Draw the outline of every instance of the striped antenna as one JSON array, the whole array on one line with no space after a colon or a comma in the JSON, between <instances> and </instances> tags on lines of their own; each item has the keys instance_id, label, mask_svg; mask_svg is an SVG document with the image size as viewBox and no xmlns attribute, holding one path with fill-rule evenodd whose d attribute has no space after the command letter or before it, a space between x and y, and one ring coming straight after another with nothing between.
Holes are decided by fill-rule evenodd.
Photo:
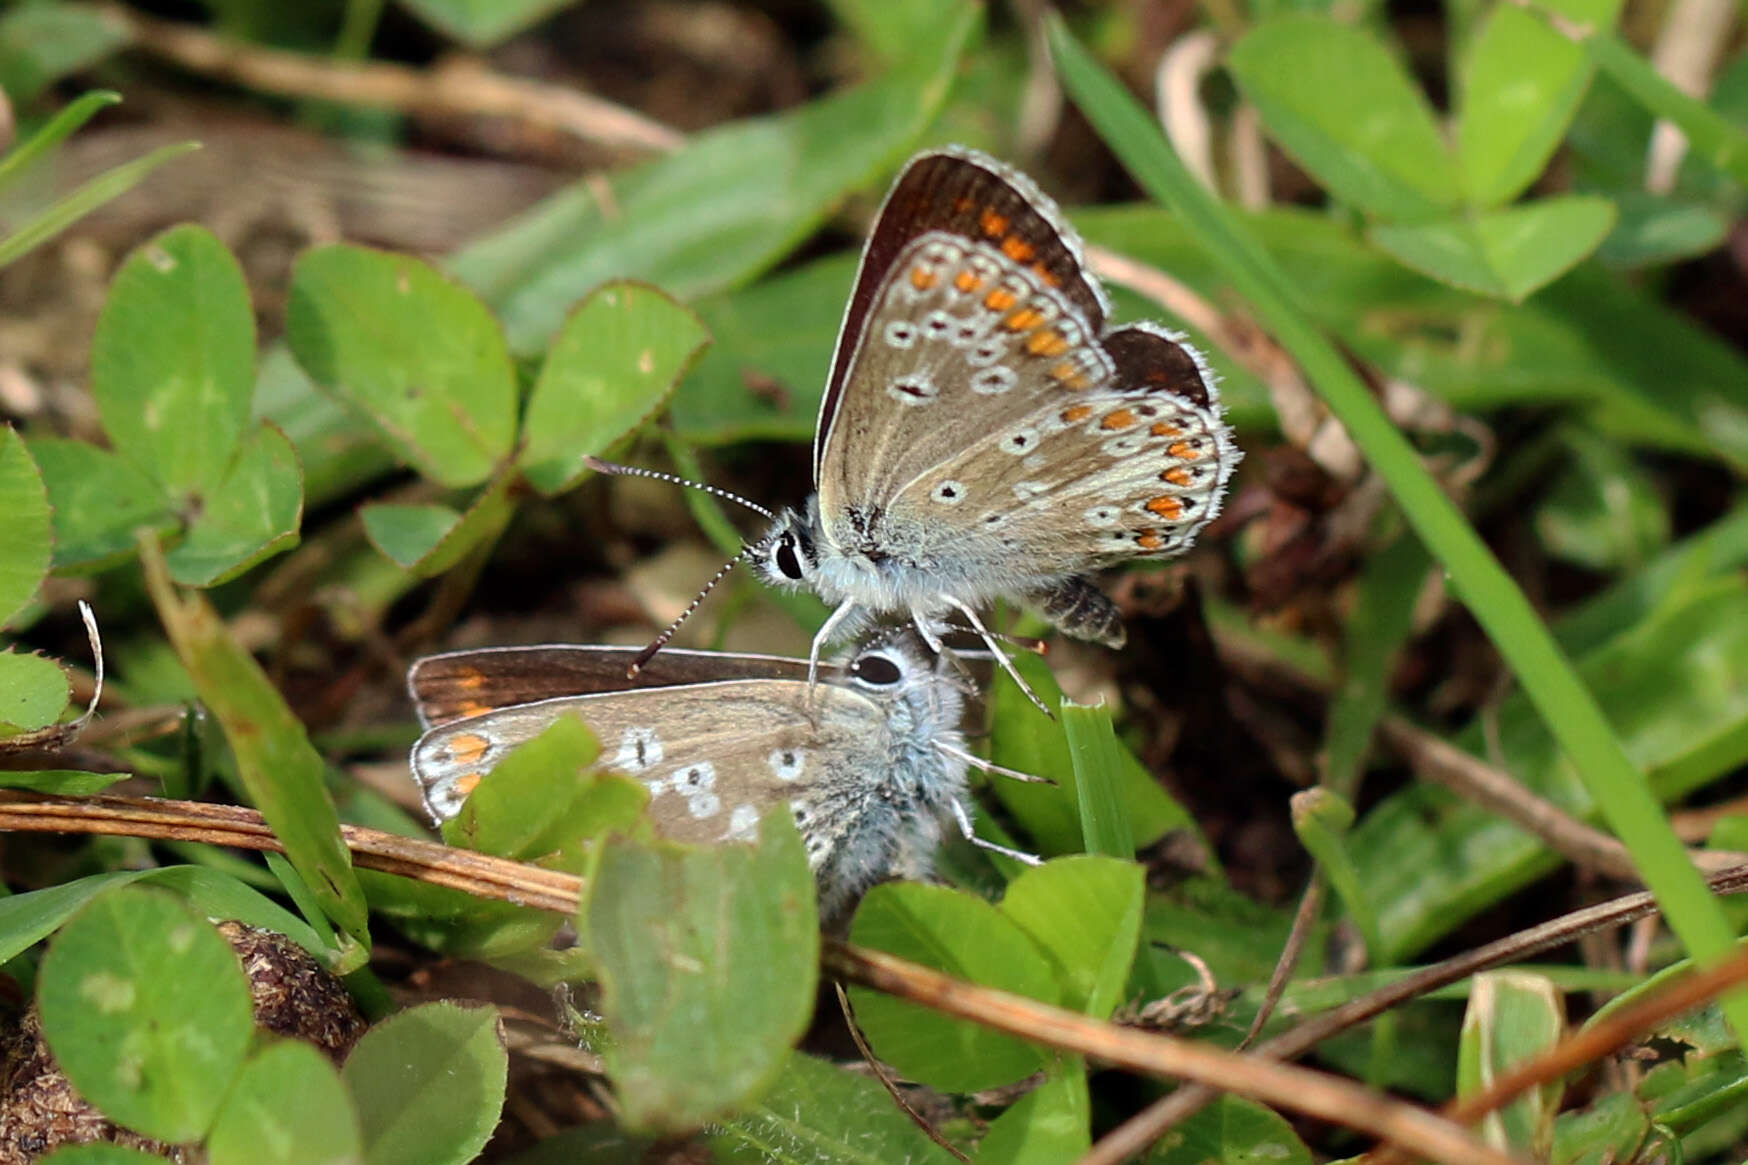
<instances>
[{"instance_id":1,"label":"striped antenna","mask_svg":"<svg viewBox=\"0 0 1748 1165\"><path fill-rule=\"evenodd\" d=\"M768 520L774 520L775 516L770 510L748 499L730 491L660 471L608 462L592 456L586 456L584 460L587 467L599 473L607 475L643 477L662 481L701 491L736 503L759 514Z\"/></svg>"},{"instance_id":2,"label":"striped antenna","mask_svg":"<svg viewBox=\"0 0 1748 1165\"><path fill-rule=\"evenodd\" d=\"M701 604L705 598L734 567L739 559L731 559L716 572L678 617L632 660L626 671L627 678L635 678L644 666L664 647L668 644L684 622Z\"/></svg>"}]
</instances>

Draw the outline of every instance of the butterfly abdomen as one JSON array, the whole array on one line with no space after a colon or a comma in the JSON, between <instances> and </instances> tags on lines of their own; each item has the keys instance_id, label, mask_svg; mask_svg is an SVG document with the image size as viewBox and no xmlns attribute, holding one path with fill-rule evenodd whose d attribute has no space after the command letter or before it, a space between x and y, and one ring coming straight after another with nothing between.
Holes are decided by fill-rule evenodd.
<instances>
[{"instance_id":1,"label":"butterfly abdomen","mask_svg":"<svg viewBox=\"0 0 1748 1165\"><path fill-rule=\"evenodd\" d=\"M1120 612L1115 603L1084 576L1076 575L1061 580L1028 596L1028 603L1062 632L1075 638L1095 642L1114 649L1122 647L1126 641L1126 633Z\"/></svg>"}]
</instances>

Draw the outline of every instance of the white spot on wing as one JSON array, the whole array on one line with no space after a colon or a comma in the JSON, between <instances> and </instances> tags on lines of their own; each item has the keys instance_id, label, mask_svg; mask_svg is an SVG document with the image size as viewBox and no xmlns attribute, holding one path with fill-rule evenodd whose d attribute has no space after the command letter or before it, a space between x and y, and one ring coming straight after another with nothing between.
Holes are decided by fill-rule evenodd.
<instances>
[{"instance_id":1,"label":"white spot on wing","mask_svg":"<svg viewBox=\"0 0 1748 1165\"><path fill-rule=\"evenodd\" d=\"M963 500L967 493L962 483L956 480L949 479L938 483L932 490L930 495L931 499L938 504L946 506L958 506Z\"/></svg>"},{"instance_id":2,"label":"white spot on wing","mask_svg":"<svg viewBox=\"0 0 1748 1165\"><path fill-rule=\"evenodd\" d=\"M892 398L903 404L913 406L925 405L933 402L939 394L939 387L928 377L919 373L914 373L896 378L887 385L887 392Z\"/></svg>"},{"instance_id":3,"label":"white spot on wing","mask_svg":"<svg viewBox=\"0 0 1748 1165\"><path fill-rule=\"evenodd\" d=\"M632 726L625 730L610 767L623 773L634 774L642 772L661 762L664 754L663 746L659 736L653 728Z\"/></svg>"},{"instance_id":4,"label":"white spot on wing","mask_svg":"<svg viewBox=\"0 0 1748 1165\"><path fill-rule=\"evenodd\" d=\"M756 839L760 815L756 808L748 804L743 804L735 807L730 814L729 823L723 835L724 841L752 841Z\"/></svg>"},{"instance_id":5,"label":"white spot on wing","mask_svg":"<svg viewBox=\"0 0 1748 1165\"><path fill-rule=\"evenodd\" d=\"M779 748L772 751L768 759L769 766L777 778L786 782L791 782L800 778L805 768L806 755L804 750L793 748Z\"/></svg>"}]
</instances>

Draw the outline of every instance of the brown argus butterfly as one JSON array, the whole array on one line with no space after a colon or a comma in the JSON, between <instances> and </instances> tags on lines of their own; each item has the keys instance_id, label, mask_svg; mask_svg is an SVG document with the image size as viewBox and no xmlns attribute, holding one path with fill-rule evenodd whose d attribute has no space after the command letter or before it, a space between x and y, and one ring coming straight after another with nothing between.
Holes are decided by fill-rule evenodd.
<instances>
[{"instance_id":1,"label":"brown argus butterfly","mask_svg":"<svg viewBox=\"0 0 1748 1165\"><path fill-rule=\"evenodd\" d=\"M966 802L966 765L989 766L966 752L960 730L965 698L957 680L915 646L893 640L865 647L846 664L829 666L810 699L809 662L769 656L678 650L664 652L628 679L635 648L555 645L462 651L420 659L410 670L407 684L427 731L411 750L412 771L430 815L439 823L457 814L469 793L508 752L566 714L579 715L601 741L600 764L640 780L651 794L650 814L657 832L674 840L702 843L751 840L766 809L785 802L793 813L819 884L821 917L835 917L870 885L887 877L926 877L947 822L977 844L1030 862L1037 859L974 838Z\"/></svg>"},{"instance_id":2,"label":"brown argus butterfly","mask_svg":"<svg viewBox=\"0 0 1748 1165\"><path fill-rule=\"evenodd\" d=\"M1108 300L1083 263L1081 242L1050 200L1022 175L972 150L949 148L918 155L897 178L871 233L844 317L818 420L813 465L816 491L800 511L784 510L744 556L773 585L811 589L835 607L815 639L810 658L816 663L825 644L873 615L904 613L937 651L943 617L962 615L1017 678L975 611L997 597L1018 599L1068 634L1116 647L1125 641L1119 611L1086 576L1100 567L1181 553L1217 514L1227 480L1240 456L1223 418L1213 374L1185 338L1150 323L1107 328Z\"/></svg>"}]
</instances>

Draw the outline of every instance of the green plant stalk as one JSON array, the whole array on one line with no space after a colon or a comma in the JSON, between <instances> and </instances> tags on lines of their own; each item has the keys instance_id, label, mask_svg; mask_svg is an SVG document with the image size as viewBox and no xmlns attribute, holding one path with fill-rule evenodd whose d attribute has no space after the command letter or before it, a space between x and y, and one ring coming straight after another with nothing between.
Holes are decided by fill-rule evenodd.
<instances>
[{"instance_id":1,"label":"green plant stalk","mask_svg":"<svg viewBox=\"0 0 1748 1165\"><path fill-rule=\"evenodd\" d=\"M1643 776L1628 757L1604 715L1518 587L1422 465L1417 455L1344 359L1299 306L1298 292L1284 273L1220 203L1196 182L1165 142L1155 122L1052 15L1048 29L1054 57L1070 95L1146 191L1194 227L1214 259L1263 325L1290 353L1383 478L1424 545L1444 565L1455 591L1493 640L1633 860L1676 935L1699 964L1712 962L1731 951L1734 937L1723 910L1689 860ZM1739 1040L1748 1034L1748 993L1739 990L1724 998L1722 1007Z\"/></svg>"},{"instance_id":2,"label":"green plant stalk","mask_svg":"<svg viewBox=\"0 0 1748 1165\"><path fill-rule=\"evenodd\" d=\"M1134 857L1135 845L1129 822L1123 811L1114 781L1122 759L1108 710L1100 706L1082 706L1063 700L1059 710L1074 772L1075 790L1085 852L1129 860Z\"/></svg>"}]
</instances>

